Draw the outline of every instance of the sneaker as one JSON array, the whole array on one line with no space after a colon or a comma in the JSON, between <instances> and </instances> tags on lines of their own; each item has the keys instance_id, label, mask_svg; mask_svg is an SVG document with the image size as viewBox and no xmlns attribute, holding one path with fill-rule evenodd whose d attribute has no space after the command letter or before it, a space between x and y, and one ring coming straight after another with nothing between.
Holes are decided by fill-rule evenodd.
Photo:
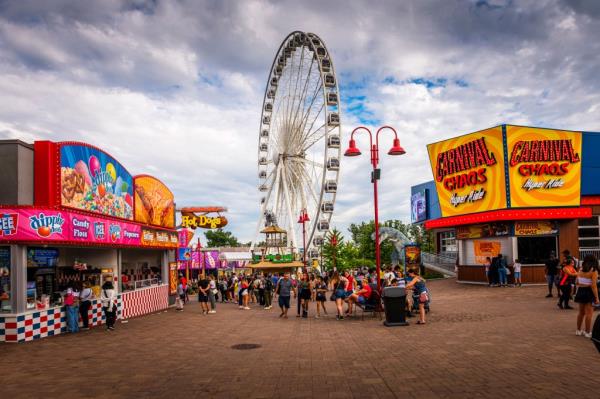
<instances>
[{"instance_id":1,"label":"sneaker","mask_svg":"<svg viewBox=\"0 0 600 399\"><path fill-rule=\"evenodd\" d=\"M560 303L557 304L557 305L560 309L564 309L562 304Z\"/></svg>"},{"instance_id":2,"label":"sneaker","mask_svg":"<svg viewBox=\"0 0 600 399\"><path fill-rule=\"evenodd\" d=\"M207 313L211 314L215 314L217 312L214 310L212 310Z\"/></svg>"},{"instance_id":3,"label":"sneaker","mask_svg":"<svg viewBox=\"0 0 600 399\"><path fill-rule=\"evenodd\" d=\"M242 309L246 310L250 310L252 308L249 307L245 307Z\"/></svg>"},{"instance_id":4,"label":"sneaker","mask_svg":"<svg viewBox=\"0 0 600 399\"><path fill-rule=\"evenodd\" d=\"M317 319L321 317L319 315L315 315L316 320Z\"/></svg>"},{"instance_id":5,"label":"sneaker","mask_svg":"<svg viewBox=\"0 0 600 399\"><path fill-rule=\"evenodd\" d=\"M592 338L592 333L590 332L583 332L583 336L586 338Z\"/></svg>"},{"instance_id":6,"label":"sneaker","mask_svg":"<svg viewBox=\"0 0 600 399\"><path fill-rule=\"evenodd\" d=\"M582 336L584 333L584 331L582 330L576 330L575 335L578 336Z\"/></svg>"}]
</instances>

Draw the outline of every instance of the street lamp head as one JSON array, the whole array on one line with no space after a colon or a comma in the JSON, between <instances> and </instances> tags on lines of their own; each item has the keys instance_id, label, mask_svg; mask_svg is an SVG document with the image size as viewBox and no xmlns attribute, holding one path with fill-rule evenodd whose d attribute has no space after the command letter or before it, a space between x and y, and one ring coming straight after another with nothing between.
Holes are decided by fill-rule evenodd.
<instances>
[{"instance_id":1,"label":"street lamp head","mask_svg":"<svg viewBox=\"0 0 600 399\"><path fill-rule=\"evenodd\" d=\"M388 155L402 155L406 153L404 149L400 146L400 140L397 138L395 138L393 142L393 145L391 149L389 150Z\"/></svg>"},{"instance_id":2,"label":"street lamp head","mask_svg":"<svg viewBox=\"0 0 600 399\"><path fill-rule=\"evenodd\" d=\"M356 144L354 139L351 139L349 142L349 146L347 150L345 151L344 156L352 157L353 156L357 156L361 155L361 154L360 150L356 147Z\"/></svg>"}]
</instances>

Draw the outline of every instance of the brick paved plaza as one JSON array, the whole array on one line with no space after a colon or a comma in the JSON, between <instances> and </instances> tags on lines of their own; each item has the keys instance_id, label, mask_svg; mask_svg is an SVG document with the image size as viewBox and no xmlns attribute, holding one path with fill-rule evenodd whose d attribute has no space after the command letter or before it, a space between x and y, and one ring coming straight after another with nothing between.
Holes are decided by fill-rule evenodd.
<instances>
[{"instance_id":1,"label":"brick paved plaza","mask_svg":"<svg viewBox=\"0 0 600 399\"><path fill-rule=\"evenodd\" d=\"M575 336L575 311L558 311L554 299L546 299L544 287L512 288L493 288L458 285L452 280L429 282L433 301L428 325L386 328L376 319L336 321L333 317L318 319L279 319L277 309L242 311L230 304L218 306L218 314L203 316L194 301L181 313L170 311L132 320L109 333L102 329L45 339L30 343L0 345L0 357L3 365L1 389L3 398L24 397L162 397L285 398L308 397L333 398L435 398L487 397L491 398L542 397L598 398L600 394L600 356L589 339ZM261 348L243 351L230 349L233 344L258 343Z\"/></svg>"}]
</instances>

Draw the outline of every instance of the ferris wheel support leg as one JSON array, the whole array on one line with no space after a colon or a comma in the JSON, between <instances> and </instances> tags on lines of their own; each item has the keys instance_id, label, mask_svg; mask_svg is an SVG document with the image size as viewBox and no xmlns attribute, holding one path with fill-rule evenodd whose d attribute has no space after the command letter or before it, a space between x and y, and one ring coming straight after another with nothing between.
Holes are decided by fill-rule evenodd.
<instances>
[{"instance_id":1,"label":"ferris wheel support leg","mask_svg":"<svg viewBox=\"0 0 600 399\"><path fill-rule=\"evenodd\" d=\"M251 251L254 250L259 234L262 223L264 218L264 214L266 207L268 203L273 189L273 184L269 189L269 190L265 198L265 202L262 204L259 219L257 225L257 226L250 249Z\"/></svg>"},{"instance_id":2,"label":"ferris wheel support leg","mask_svg":"<svg viewBox=\"0 0 600 399\"><path fill-rule=\"evenodd\" d=\"M283 184L284 194L288 213L288 217L290 222L290 234L288 234L288 242L291 234L291 246L295 249L297 249L295 231L294 227L295 219L294 219L290 202L290 198L288 189L287 184ZM285 167L282 167L281 171L282 179L287 182L287 177L285 173Z\"/></svg>"}]
</instances>

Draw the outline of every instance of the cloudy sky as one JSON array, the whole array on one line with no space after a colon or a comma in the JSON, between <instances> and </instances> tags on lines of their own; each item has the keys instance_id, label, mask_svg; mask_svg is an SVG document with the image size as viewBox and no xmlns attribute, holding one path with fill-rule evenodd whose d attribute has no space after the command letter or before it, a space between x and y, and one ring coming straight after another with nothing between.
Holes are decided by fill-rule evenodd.
<instances>
[{"instance_id":1,"label":"cloudy sky","mask_svg":"<svg viewBox=\"0 0 600 399\"><path fill-rule=\"evenodd\" d=\"M152 1L0 0L0 139L15 138L30 142L41 139L84 141L103 148L120 160L133 174L150 173L163 180L174 191L178 205L223 205L229 208L230 229L242 240L251 240L259 212L256 145L263 92L273 56L289 31L298 30L317 33L325 42L334 59L341 92L344 142L352 128L364 123L372 127L388 124L396 128L408 155L391 158L383 155L380 188L380 218L410 220L409 187L432 178L424 144L504 123L522 124L577 130L600 131L600 2L592 0L541 0L337 1ZM343 160L334 225L345 231L349 223L372 219L372 192L368 157Z\"/></svg>"}]
</instances>

